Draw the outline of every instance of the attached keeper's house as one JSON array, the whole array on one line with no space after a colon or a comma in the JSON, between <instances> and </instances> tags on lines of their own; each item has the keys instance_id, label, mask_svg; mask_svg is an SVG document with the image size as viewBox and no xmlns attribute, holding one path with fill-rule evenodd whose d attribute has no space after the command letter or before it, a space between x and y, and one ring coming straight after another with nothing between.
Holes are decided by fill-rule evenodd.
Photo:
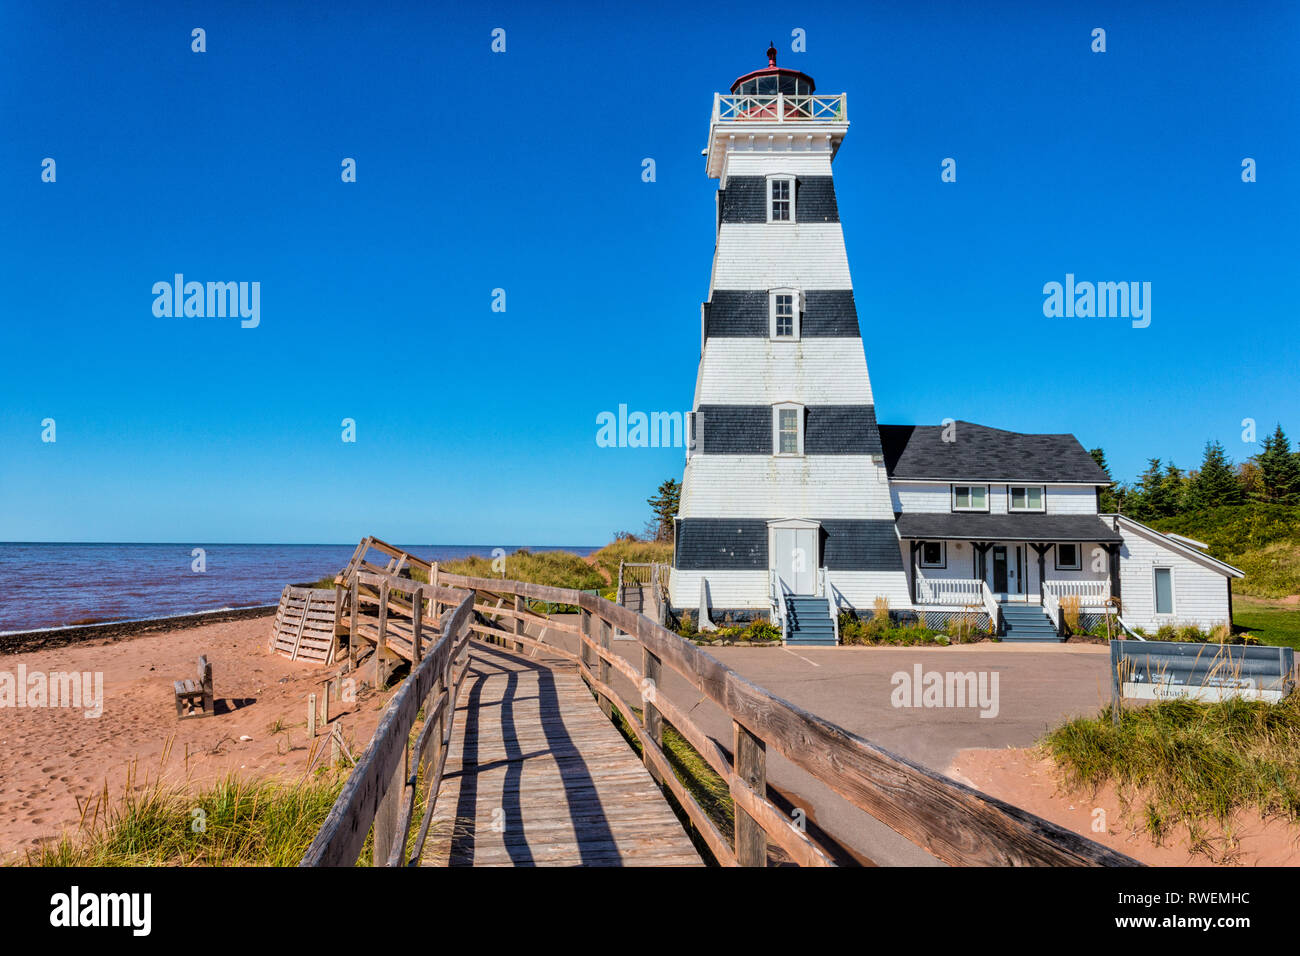
<instances>
[{"instance_id":1,"label":"attached keeper's house","mask_svg":"<svg viewBox=\"0 0 1300 956\"><path fill-rule=\"evenodd\" d=\"M729 94L716 94L706 156L708 176L718 179L716 245L708 301L702 306L701 355L690 424L670 592L672 607L699 613L702 627L730 612L738 618L769 613L790 643L836 643L839 609L871 610L879 597L900 617L923 615L932 625L961 613L1013 640L1059 640L1061 598L1078 597L1084 621L1117 610L1126 626L1154 629L1165 623L1213 626L1231 618L1230 579L1243 573L1205 554L1201 543L1160 533L1125 517L1099 514L1099 492L1109 479L1072 435L1025 435L958 421L931 426L878 426L830 167L848 128L846 96L816 94L812 77L777 66L771 49L768 67L738 78Z\"/></svg>"}]
</instances>

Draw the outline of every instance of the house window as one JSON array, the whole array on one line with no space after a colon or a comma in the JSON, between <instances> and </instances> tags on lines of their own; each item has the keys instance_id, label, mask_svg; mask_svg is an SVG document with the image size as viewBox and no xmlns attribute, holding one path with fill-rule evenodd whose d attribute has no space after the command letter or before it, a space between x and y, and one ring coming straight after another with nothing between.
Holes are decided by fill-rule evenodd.
<instances>
[{"instance_id":1,"label":"house window","mask_svg":"<svg viewBox=\"0 0 1300 956\"><path fill-rule=\"evenodd\" d=\"M771 339L796 340L800 337L800 292L795 289L776 289L769 292L769 334Z\"/></svg>"},{"instance_id":2,"label":"house window","mask_svg":"<svg viewBox=\"0 0 1300 956\"><path fill-rule=\"evenodd\" d=\"M920 565L924 568L946 568L946 558L944 542L927 542L922 543L920 551Z\"/></svg>"},{"instance_id":3,"label":"house window","mask_svg":"<svg viewBox=\"0 0 1300 956\"><path fill-rule=\"evenodd\" d=\"M768 222L793 222L795 217L794 184L793 178L769 178L768 183Z\"/></svg>"},{"instance_id":4,"label":"house window","mask_svg":"<svg viewBox=\"0 0 1300 956\"><path fill-rule=\"evenodd\" d=\"M1015 512L1025 511L1032 512L1041 512L1045 511L1044 498L1044 488L1040 486L1012 486L1010 489L1009 510Z\"/></svg>"},{"instance_id":5,"label":"house window","mask_svg":"<svg viewBox=\"0 0 1300 956\"><path fill-rule=\"evenodd\" d=\"M774 405L773 416L774 455L803 455L803 407L795 404Z\"/></svg>"},{"instance_id":6,"label":"house window","mask_svg":"<svg viewBox=\"0 0 1300 956\"><path fill-rule=\"evenodd\" d=\"M1154 568L1155 611L1156 615L1172 615L1174 611L1172 568Z\"/></svg>"},{"instance_id":7,"label":"house window","mask_svg":"<svg viewBox=\"0 0 1300 956\"><path fill-rule=\"evenodd\" d=\"M1059 570L1077 570L1081 568L1081 556L1078 544L1074 543L1057 543L1055 549L1055 567Z\"/></svg>"},{"instance_id":8,"label":"house window","mask_svg":"<svg viewBox=\"0 0 1300 956\"><path fill-rule=\"evenodd\" d=\"M952 507L954 511L971 511L988 512L988 486L984 486L953 486L952 493Z\"/></svg>"}]
</instances>

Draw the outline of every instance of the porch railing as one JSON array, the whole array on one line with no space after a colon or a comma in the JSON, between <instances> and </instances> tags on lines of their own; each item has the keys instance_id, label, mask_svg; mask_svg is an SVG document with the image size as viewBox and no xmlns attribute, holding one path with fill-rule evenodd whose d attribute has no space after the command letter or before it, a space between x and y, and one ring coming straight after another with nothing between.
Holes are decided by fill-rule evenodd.
<instances>
[{"instance_id":1,"label":"porch railing","mask_svg":"<svg viewBox=\"0 0 1300 956\"><path fill-rule=\"evenodd\" d=\"M980 598L986 612L989 616L990 621L991 633L995 635L1001 635L1003 631L1002 614L1001 607L995 595L984 580L979 580Z\"/></svg>"},{"instance_id":2,"label":"porch railing","mask_svg":"<svg viewBox=\"0 0 1300 956\"><path fill-rule=\"evenodd\" d=\"M769 574L769 600L771 611L772 622L779 625L781 629L782 641L784 642L787 636L786 632L787 626L785 608L784 594L779 575L775 569L770 569Z\"/></svg>"},{"instance_id":3,"label":"porch railing","mask_svg":"<svg viewBox=\"0 0 1300 956\"><path fill-rule=\"evenodd\" d=\"M922 604L942 604L969 605L981 603L983 582L978 579L928 579L917 576L917 601Z\"/></svg>"},{"instance_id":4,"label":"porch railing","mask_svg":"<svg viewBox=\"0 0 1300 956\"><path fill-rule=\"evenodd\" d=\"M1057 600L1068 597L1077 597L1083 605L1104 605L1110 598L1110 580L1049 580L1044 582L1043 588L1045 605L1049 595Z\"/></svg>"},{"instance_id":5,"label":"porch railing","mask_svg":"<svg viewBox=\"0 0 1300 956\"><path fill-rule=\"evenodd\" d=\"M1050 619L1058 635L1062 635L1064 629L1062 611L1058 597L1051 588L1043 588L1043 609Z\"/></svg>"}]
</instances>

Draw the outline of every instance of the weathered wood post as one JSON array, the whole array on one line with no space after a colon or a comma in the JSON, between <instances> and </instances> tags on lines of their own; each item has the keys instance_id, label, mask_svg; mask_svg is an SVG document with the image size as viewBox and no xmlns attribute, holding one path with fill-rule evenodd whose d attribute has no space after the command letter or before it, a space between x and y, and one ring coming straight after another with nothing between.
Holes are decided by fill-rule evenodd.
<instances>
[{"instance_id":1,"label":"weathered wood post","mask_svg":"<svg viewBox=\"0 0 1300 956\"><path fill-rule=\"evenodd\" d=\"M642 646L642 663L643 685L641 692L643 707L643 727L654 744L662 750L662 734L663 722L661 714L655 703L659 689L662 669L661 659ZM656 781L663 784L656 766L651 760L648 752L643 752L643 762Z\"/></svg>"},{"instance_id":2,"label":"weathered wood post","mask_svg":"<svg viewBox=\"0 0 1300 956\"><path fill-rule=\"evenodd\" d=\"M733 721L734 753L736 776L761 798L766 795L765 743L737 721ZM767 842L766 833L754 819L735 801L735 849L738 862L743 866L765 867L767 862Z\"/></svg>"},{"instance_id":3,"label":"weathered wood post","mask_svg":"<svg viewBox=\"0 0 1300 956\"><path fill-rule=\"evenodd\" d=\"M589 650L586 642L591 637L591 614L588 610L580 608L578 653L580 661L584 667L590 668L590 661Z\"/></svg>"},{"instance_id":4,"label":"weathered wood post","mask_svg":"<svg viewBox=\"0 0 1300 956\"><path fill-rule=\"evenodd\" d=\"M423 590L417 586L412 595L412 650L413 656L412 667L422 659L422 636Z\"/></svg>"},{"instance_id":5,"label":"weathered wood post","mask_svg":"<svg viewBox=\"0 0 1300 956\"><path fill-rule=\"evenodd\" d=\"M386 638L390 585L386 579L380 584L378 630L375 657L375 687L380 688L385 687L400 661L399 656L387 646Z\"/></svg>"},{"instance_id":6,"label":"weathered wood post","mask_svg":"<svg viewBox=\"0 0 1300 956\"><path fill-rule=\"evenodd\" d=\"M314 693L309 694L308 705L308 712L307 731L309 738L315 739L317 732L317 695Z\"/></svg>"},{"instance_id":7,"label":"weathered wood post","mask_svg":"<svg viewBox=\"0 0 1300 956\"><path fill-rule=\"evenodd\" d=\"M516 635L522 635L526 634L523 616L526 602L522 595L515 593L514 600L514 608L516 615L514 619L514 625L513 630ZM523 643L516 641L514 644L514 648L517 653L523 653L525 648Z\"/></svg>"},{"instance_id":8,"label":"weathered wood post","mask_svg":"<svg viewBox=\"0 0 1300 956\"><path fill-rule=\"evenodd\" d=\"M372 865L376 867L385 866L396 840L406 835L396 833L400 802L404 788L405 781L409 774L409 741L395 765L392 777L388 782L375 816L373 826L373 842Z\"/></svg>"},{"instance_id":9,"label":"weathered wood post","mask_svg":"<svg viewBox=\"0 0 1300 956\"><path fill-rule=\"evenodd\" d=\"M599 646L602 651L607 652L611 651L611 624L602 618L598 618L599 628ZM610 681L610 665L606 657L598 654L596 679L603 685L608 686ZM601 693L599 700L601 710L608 717L612 717L613 708L610 699ZM626 715L628 719L632 719L632 715Z\"/></svg>"},{"instance_id":10,"label":"weathered wood post","mask_svg":"<svg viewBox=\"0 0 1300 956\"><path fill-rule=\"evenodd\" d=\"M352 671L357 668L358 662L359 641L358 626L359 605L358 594L359 588L357 576L354 572L351 585L350 594L349 657Z\"/></svg>"}]
</instances>

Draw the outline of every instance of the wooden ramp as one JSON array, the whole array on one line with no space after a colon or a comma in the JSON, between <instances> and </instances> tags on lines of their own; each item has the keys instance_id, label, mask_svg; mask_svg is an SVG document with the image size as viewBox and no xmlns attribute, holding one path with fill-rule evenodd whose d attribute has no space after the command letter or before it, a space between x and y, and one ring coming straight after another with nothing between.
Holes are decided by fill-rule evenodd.
<instances>
[{"instance_id":1,"label":"wooden ramp","mask_svg":"<svg viewBox=\"0 0 1300 956\"><path fill-rule=\"evenodd\" d=\"M460 693L445 773L421 865L486 866L598 865L700 866L702 861L659 788L631 747L600 709L573 665L541 653L537 659L477 641L471 644L469 670Z\"/></svg>"}]
</instances>

